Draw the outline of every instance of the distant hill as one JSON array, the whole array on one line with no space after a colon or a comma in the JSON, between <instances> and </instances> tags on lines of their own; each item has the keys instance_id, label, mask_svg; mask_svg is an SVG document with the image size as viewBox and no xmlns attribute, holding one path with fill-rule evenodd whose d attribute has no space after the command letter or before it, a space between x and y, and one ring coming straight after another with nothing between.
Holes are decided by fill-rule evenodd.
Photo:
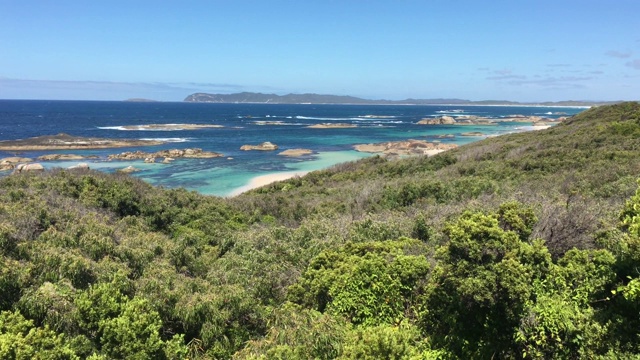
<instances>
[{"instance_id":1,"label":"distant hill","mask_svg":"<svg viewBox=\"0 0 640 360\"><path fill-rule=\"evenodd\" d=\"M250 92L242 92L231 94L219 94L195 93L188 96L183 100L187 102L230 103L260 103L283 104L386 104L409 105L440 105L444 104L451 105L530 105L553 106L589 106L604 105L618 103L619 101L608 102L600 101L574 101L574 100L554 102L525 103L503 100L490 100L474 101L454 98L450 99L443 98L433 99L415 99L411 98L403 100L366 99L350 96L328 95L308 93L304 94L289 94L285 95L269 94Z\"/></svg>"}]
</instances>

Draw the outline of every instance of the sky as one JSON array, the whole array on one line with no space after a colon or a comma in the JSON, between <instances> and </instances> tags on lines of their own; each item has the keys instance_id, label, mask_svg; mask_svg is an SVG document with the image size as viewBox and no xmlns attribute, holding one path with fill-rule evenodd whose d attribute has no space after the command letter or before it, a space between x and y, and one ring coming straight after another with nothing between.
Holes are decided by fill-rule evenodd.
<instances>
[{"instance_id":1,"label":"sky","mask_svg":"<svg viewBox=\"0 0 640 360\"><path fill-rule=\"evenodd\" d=\"M369 99L454 98L474 100L549 101L572 100L640 100L640 0L494 0L490 1L446 0L207 0L160 1L136 0L55 0L0 0L0 99L124 100L132 97L176 102L195 92L218 93L259 92L280 94L303 93L350 95Z\"/></svg>"}]
</instances>

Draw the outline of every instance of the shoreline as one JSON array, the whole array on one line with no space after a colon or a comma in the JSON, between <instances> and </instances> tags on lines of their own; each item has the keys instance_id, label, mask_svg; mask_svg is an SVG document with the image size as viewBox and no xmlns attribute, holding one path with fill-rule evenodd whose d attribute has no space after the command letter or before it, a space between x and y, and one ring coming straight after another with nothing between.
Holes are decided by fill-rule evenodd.
<instances>
[{"instance_id":1,"label":"shoreline","mask_svg":"<svg viewBox=\"0 0 640 360\"><path fill-rule=\"evenodd\" d=\"M296 177L300 177L305 175L311 171L288 171L286 172L278 172L262 175L256 176L250 179L246 185L239 187L233 190L228 194L223 197L234 197L248 191L265 186L271 184L275 182L286 180Z\"/></svg>"},{"instance_id":2,"label":"shoreline","mask_svg":"<svg viewBox=\"0 0 640 360\"><path fill-rule=\"evenodd\" d=\"M247 184L234 189L222 197L228 198L237 196L248 191L255 189L280 181L282 181L297 177L302 177L311 172L317 170L321 170L329 167L322 167L314 170L298 170L279 172L275 172L256 176L251 178ZM414 156L425 156L430 157L439 154L448 150L449 149L430 149L424 151L424 154L420 155L411 155ZM381 152L374 153L364 152L373 155L377 154L382 155ZM362 153L362 151L354 150L355 152ZM341 162L331 165L332 166L342 163ZM347 160L344 162L352 161L354 160Z\"/></svg>"}]
</instances>

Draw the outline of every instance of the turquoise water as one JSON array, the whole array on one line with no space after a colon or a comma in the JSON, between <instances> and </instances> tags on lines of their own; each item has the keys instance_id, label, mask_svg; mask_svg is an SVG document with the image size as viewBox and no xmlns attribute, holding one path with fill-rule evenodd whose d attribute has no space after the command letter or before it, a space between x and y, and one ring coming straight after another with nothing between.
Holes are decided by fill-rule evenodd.
<instances>
[{"instance_id":1,"label":"turquoise water","mask_svg":"<svg viewBox=\"0 0 640 360\"><path fill-rule=\"evenodd\" d=\"M183 187L206 194L226 196L246 186L254 177L272 173L304 172L322 169L342 162L355 160L372 155L353 151L353 145L357 144L416 139L461 145L490 136L532 129L527 123L500 122L498 126L428 126L415 124L421 119L427 117L473 115L499 118L514 114L543 116L553 118L575 114L583 110L578 108L517 107L485 106L323 105L161 103L54 101L18 101L0 100L0 140L20 139L63 132L76 136L133 139L162 139L166 144L152 147L97 150L0 152L0 158L17 155L34 158L41 155L55 153L69 153L98 156L98 160L85 160L92 169L110 172L132 165L142 171L133 174L155 185L167 187ZM224 154L222 158L206 159L178 159L170 164L146 164L142 161L106 161L107 155L124 151L139 150L150 152L172 148L199 148ZM126 130L126 125L167 124L216 124L224 127L193 130L156 131L150 130ZM243 144L258 144L267 140L280 146L278 151L240 151ZM280 151L294 148L306 148L314 151L313 155L296 158L289 158L277 155ZM357 125L357 128L327 129L311 129L307 126L323 123L344 123ZM74 166L80 161L42 163L47 168ZM477 137L459 136L465 132L481 132L485 136ZM438 138L445 134L455 135L451 138ZM267 125L263 122L278 122Z\"/></svg>"}]
</instances>

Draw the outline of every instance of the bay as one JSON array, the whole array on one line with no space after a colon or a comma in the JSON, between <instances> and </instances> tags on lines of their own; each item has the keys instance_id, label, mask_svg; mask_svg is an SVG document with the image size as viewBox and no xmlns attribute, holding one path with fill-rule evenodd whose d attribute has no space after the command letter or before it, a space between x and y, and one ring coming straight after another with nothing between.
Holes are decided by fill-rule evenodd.
<instances>
[{"instance_id":1,"label":"bay","mask_svg":"<svg viewBox=\"0 0 640 360\"><path fill-rule=\"evenodd\" d=\"M171 188L180 187L211 195L228 196L247 186L252 178L266 174L294 172L305 172L326 168L338 163L355 160L372 155L352 150L355 144L417 139L462 145L489 136L534 129L530 123L514 122L499 122L496 126L468 125L417 125L418 120L427 117L472 115L495 118L504 118L511 115L540 116L556 119L561 116L571 116L585 109L568 107L421 105L346 105L286 104L224 104L169 102L139 102L0 100L0 140L11 140L62 133L76 136L121 139L160 139L167 142L163 145L148 147L92 150L0 152L0 158L17 155L34 158L41 155L55 153L67 153L98 156L96 160L87 160L92 169L108 172L112 172L130 165L143 170L133 174L152 184ZM142 161L106 161L107 155L132 150L153 151L174 148L195 148L222 153L223 157L211 159L178 159L170 164L146 164ZM126 126L151 124L215 124L223 127L192 130L126 130ZM280 146L277 151L241 151L240 146L247 144L259 144L268 141ZM277 155L281 150L303 148L313 150L315 154L298 158L289 158ZM327 129L311 129L308 125L345 123L358 126L353 128ZM42 163L46 168L74 166L79 161L52 161ZM481 132L484 136L460 136L466 132ZM455 136L443 138L446 134Z\"/></svg>"}]
</instances>

